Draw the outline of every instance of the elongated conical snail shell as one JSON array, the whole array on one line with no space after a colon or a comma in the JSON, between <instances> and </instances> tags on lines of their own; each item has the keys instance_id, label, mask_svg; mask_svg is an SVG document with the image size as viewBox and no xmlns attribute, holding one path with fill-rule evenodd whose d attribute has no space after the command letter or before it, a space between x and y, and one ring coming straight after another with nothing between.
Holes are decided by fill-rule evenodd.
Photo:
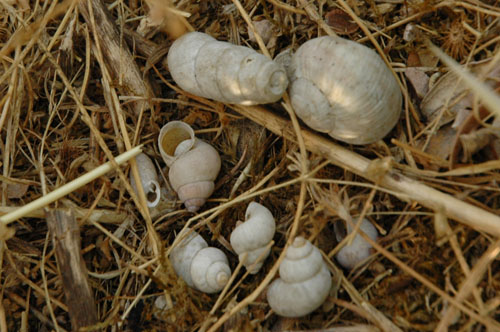
<instances>
[{"instance_id":1,"label":"elongated conical snail shell","mask_svg":"<svg viewBox=\"0 0 500 332\"><path fill-rule=\"evenodd\" d=\"M221 165L221 161L217 150L207 143L195 137L193 129L186 123L179 121L171 121L161 128L158 140L159 149L162 157L169 168L169 181L181 200L189 211L195 212L204 204L206 200L212 193L214 189L214 182L220 170Z\"/></svg>"},{"instance_id":2,"label":"elongated conical snail shell","mask_svg":"<svg viewBox=\"0 0 500 332\"><path fill-rule=\"evenodd\" d=\"M220 249L208 246L207 242L196 232L191 232L180 244L173 248L170 254L170 259L177 274L190 286L206 293L213 293L221 291L229 279L231 272L226 255ZM187 233L182 232L177 236L182 236Z\"/></svg>"},{"instance_id":3,"label":"elongated conical snail shell","mask_svg":"<svg viewBox=\"0 0 500 332\"><path fill-rule=\"evenodd\" d=\"M247 269L250 269L250 273L254 274L258 272L262 266L265 259L270 254L270 248L267 247L274 237L275 229L275 221L273 216L267 208L260 204L252 201L247 208L245 216L246 220L235 228L231 234L230 239L231 244L234 250L239 256L241 261L243 253L247 253L247 257L244 264ZM255 263L260 256L260 261Z\"/></svg>"},{"instance_id":4,"label":"elongated conical snail shell","mask_svg":"<svg viewBox=\"0 0 500 332\"><path fill-rule=\"evenodd\" d=\"M168 68L174 80L182 89L195 95L227 103L252 105L275 102L280 99L287 87L288 81L284 68L266 57L247 47L239 46L230 43L219 41L206 34L198 32L190 32L177 39L170 48L167 58Z\"/></svg>"},{"instance_id":5,"label":"elongated conical snail shell","mask_svg":"<svg viewBox=\"0 0 500 332\"><path fill-rule=\"evenodd\" d=\"M372 50L358 43L338 37L325 36L310 40L303 44L292 57L288 72L290 81L289 92L293 108L297 115L309 126L317 131L324 132L341 141L353 144L366 144L375 142L381 139L389 133L398 121L401 110L402 96L397 81L378 54Z\"/></svg>"},{"instance_id":6,"label":"elongated conical snail shell","mask_svg":"<svg viewBox=\"0 0 500 332\"><path fill-rule=\"evenodd\" d=\"M138 169L142 187L145 195L148 207L153 207L157 206L160 200L161 194L161 190L156 169L153 163L149 157L145 153L141 153L136 156L136 161ZM137 185L133 176L132 172L130 172L130 181L133 189L137 194Z\"/></svg>"},{"instance_id":7,"label":"elongated conical snail shell","mask_svg":"<svg viewBox=\"0 0 500 332\"><path fill-rule=\"evenodd\" d=\"M301 237L296 237L291 245L287 250L286 255L279 268L280 278L275 280L269 287L267 293L267 299L272 309L279 315L287 317L298 317L306 315L317 309L324 302L328 295L331 287L331 275L318 249L308 241Z\"/></svg>"},{"instance_id":8,"label":"elongated conical snail shell","mask_svg":"<svg viewBox=\"0 0 500 332\"><path fill-rule=\"evenodd\" d=\"M345 268L352 269L360 263L369 257L372 253L372 245L367 242L360 234L356 234L356 235L350 245L345 246L336 254L336 258L339 263ZM375 227L367 219L363 219L360 226L360 229L369 236L372 240L376 241L378 237L378 233ZM353 230L352 228L348 223L347 228L347 234L351 234ZM341 241L343 237L337 234L337 240Z\"/></svg>"}]
</instances>

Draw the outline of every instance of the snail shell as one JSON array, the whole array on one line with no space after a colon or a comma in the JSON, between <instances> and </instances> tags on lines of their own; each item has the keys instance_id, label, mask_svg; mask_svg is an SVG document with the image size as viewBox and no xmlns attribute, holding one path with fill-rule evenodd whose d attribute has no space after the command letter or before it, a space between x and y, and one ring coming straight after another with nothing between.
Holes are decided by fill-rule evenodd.
<instances>
[{"instance_id":1,"label":"snail shell","mask_svg":"<svg viewBox=\"0 0 500 332\"><path fill-rule=\"evenodd\" d=\"M286 317L298 317L306 315L317 309L324 302L328 295L331 287L331 276L319 250L307 240L301 237L296 237L291 245L287 250L286 255L279 268L280 278L275 280L269 287L267 293L267 299L272 309L279 315Z\"/></svg>"},{"instance_id":2,"label":"snail shell","mask_svg":"<svg viewBox=\"0 0 500 332\"><path fill-rule=\"evenodd\" d=\"M170 259L177 274L190 286L206 293L216 293L223 289L229 279L231 272L226 255L220 249L208 246L207 242L196 232L192 232L177 246L173 248L170 254ZM177 236L180 236L187 233L181 233Z\"/></svg>"},{"instance_id":3,"label":"snail shell","mask_svg":"<svg viewBox=\"0 0 500 332\"><path fill-rule=\"evenodd\" d=\"M251 274L257 273L262 266L265 259L270 254L270 248L267 247L274 237L275 229L275 221L273 216L267 208L260 204L252 201L247 208L245 215L245 221L236 227L231 234L230 239L231 244L234 250L239 255L240 261L244 253L248 254L244 264ZM261 261L256 263L257 259L262 256Z\"/></svg>"},{"instance_id":4,"label":"snail shell","mask_svg":"<svg viewBox=\"0 0 500 332\"><path fill-rule=\"evenodd\" d=\"M250 105L275 102L280 99L287 87L288 81L285 69L265 56L249 48L217 40L206 34L198 32L190 32L177 39L170 48L167 58L168 68L175 82L184 90L195 95L227 103Z\"/></svg>"},{"instance_id":5,"label":"snail shell","mask_svg":"<svg viewBox=\"0 0 500 332\"><path fill-rule=\"evenodd\" d=\"M374 51L358 43L338 37L325 36L310 40L303 44L292 57L291 63L288 69L290 84L289 88L292 105L298 117L302 119L308 126L318 131L327 133L334 138L350 144L366 144L375 142L381 139L389 133L398 121L401 110L402 96L397 81L383 61Z\"/></svg>"},{"instance_id":6,"label":"snail shell","mask_svg":"<svg viewBox=\"0 0 500 332\"><path fill-rule=\"evenodd\" d=\"M169 167L169 181L188 211L195 212L204 204L206 200L214 191L214 182L220 170L221 165L221 161L217 150L207 143L195 137L193 129L186 123L179 121L171 121L161 128L158 140L159 149L163 159Z\"/></svg>"},{"instance_id":7,"label":"snail shell","mask_svg":"<svg viewBox=\"0 0 500 332\"><path fill-rule=\"evenodd\" d=\"M340 265L347 269L352 269L371 255L372 251L372 245L367 242L360 234L357 234L351 244L345 246L336 254L336 258ZM378 237L378 233L376 229L367 219L363 219L363 220L360 226L360 229L369 236L372 240L376 241ZM339 235L337 229L336 230L337 241L342 241L343 236ZM353 230L349 223L347 226L347 234L350 234Z\"/></svg>"},{"instance_id":8,"label":"snail shell","mask_svg":"<svg viewBox=\"0 0 500 332\"><path fill-rule=\"evenodd\" d=\"M136 161L138 169L142 187L145 195L148 207L153 207L157 206L160 200L161 194L161 190L156 169L153 163L149 157L145 153L141 153L136 156ZM133 176L132 172L130 172L130 179L131 185L135 192L138 193L137 185Z\"/></svg>"}]
</instances>

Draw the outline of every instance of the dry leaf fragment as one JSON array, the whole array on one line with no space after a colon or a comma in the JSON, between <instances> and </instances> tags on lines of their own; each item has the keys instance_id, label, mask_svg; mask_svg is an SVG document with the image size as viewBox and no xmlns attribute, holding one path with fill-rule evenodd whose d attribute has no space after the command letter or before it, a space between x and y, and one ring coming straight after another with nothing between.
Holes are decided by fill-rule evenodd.
<instances>
[{"instance_id":1,"label":"dry leaf fragment","mask_svg":"<svg viewBox=\"0 0 500 332\"><path fill-rule=\"evenodd\" d=\"M472 108L473 98L473 94L469 92L468 86L451 71L444 75L436 82L425 96L421 103L421 108L422 112L427 118L429 122L433 121L436 117L441 117L439 124L441 126L453 120L459 110L463 109ZM484 83L490 87L494 87L496 83L500 80L500 66L498 65L490 69L490 61L485 62L470 64L470 71L480 78L483 70L490 70L485 76Z\"/></svg>"},{"instance_id":2,"label":"dry leaf fragment","mask_svg":"<svg viewBox=\"0 0 500 332\"><path fill-rule=\"evenodd\" d=\"M418 52L412 51L410 51L408 55L406 63L407 63L407 67L418 67L422 66L420 58Z\"/></svg>"},{"instance_id":3,"label":"dry leaf fragment","mask_svg":"<svg viewBox=\"0 0 500 332\"><path fill-rule=\"evenodd\" d=\"M427 94L428 90L429 77L422 69L415 67L407 67L405 70L405 75L408 79L414 88L416 93L419 98L423 98Z\"/></svg>"},{"instance_id":4,"label":"dry leaf fragment","mask_svg":"<svg viewBox=\"0 0 500 332\"><path fill-rule=\"evenodd\" d=\"M326 14L325 18L328 25L332 27L332 28L336 33L341 35L350 34L358 30L358 26L347 13L340 9L333 9Z\"/></svg>"},{"instance_id":5,"label":"dry leaf fragment","mask_svg":"<svg viewBox=\"0 0 500 332\"><path fill-rule=\"evenodd\" d=\"M437 170L441 167L446 165L445 159L446 161L450 154L455 142L456 136L457 131L450 126L445 126L430 138L429 142L425 151L426 155L434 157L434 159L429 159L424 156L416 155L414 156L417 161L425 166L426 169ZM417 146L422 148L427 138L423 138L417 141Z\"/></svg>"},{"instance_id":6,"label":"dry leaf fragment","mask_svg":"<svg viewBox=\"0 0 500 332\"><path fill-rule=\"evenodd\" d=\"M25 196L29 186L28 184L16 183L9 183L7 186L7 197L10 199L19 199Z\"/></svg>"},{"instance_id":7,"label":"dry leaf fragment","mask_svg":"<svg viewBox=\"0 0 500 332\"><path fill-rule=\"evenodd\" d=\"M273 24L270 21L266 20L263 20L259 21L252 21L252 22L257 33L259 34L263 41L266 46L271 39L275 33ZM248 36L250 41L255 42L256 42L256 39L252 29L248 28Z\"/></svg>"},{"instance_id":8,"label":"dry leaf fragment","mask_svg":"<svg viewBox=\"0 0 500 332\"><path fill-rule=\"evenodd\" d=\"M421 63L421 66L425 67L432 68L436 67L439 61L439 58L432 53L431 51L426 48L422 48L417 51L418 56Z\"/></svg>"}]
</instances>

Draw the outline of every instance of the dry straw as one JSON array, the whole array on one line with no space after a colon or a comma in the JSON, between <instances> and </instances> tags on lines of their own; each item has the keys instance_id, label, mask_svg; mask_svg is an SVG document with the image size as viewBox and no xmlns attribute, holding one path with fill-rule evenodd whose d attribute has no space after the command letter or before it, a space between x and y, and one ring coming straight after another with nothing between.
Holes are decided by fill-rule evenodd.
<instances>
[{"instance_id":1,"label":"dry straw","mask_svg":"<svg viewBox=\"0 0 500 332\"><path fill-rule=\"evenodd\" d=\"M15 210L0 217L0 222L4 224L8 224L36 210L44 207L57 200L78 189L114 169L113 162L110 161L83 175L72 181L41 197ZM142 152L142 146L138 146L116 157L115 161L117 165L121 165Z\"/></svg>"}]
</instances>

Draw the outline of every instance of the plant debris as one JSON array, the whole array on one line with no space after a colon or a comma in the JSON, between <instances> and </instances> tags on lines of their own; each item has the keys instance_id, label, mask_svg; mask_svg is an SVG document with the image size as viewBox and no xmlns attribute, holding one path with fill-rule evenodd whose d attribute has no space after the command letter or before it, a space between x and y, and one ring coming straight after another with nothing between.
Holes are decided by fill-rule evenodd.
<instances>
[{"instance_id":1,"label":"plant debris","mask_svg":"<svg viewBox=\"0 0 500 332\"><path fill-rule=\"evenodd\" d=\"M74 314L75 300L65 278L72 264L62 264L58 249L65 239L74 238L83 258L80 273L86 274L90 289L85 306L96 311L97 323L85 330L140 331L500 331L500 238L499 107L493 108L461 76L451 72L429 45L433 43L481 81L480 88L498 95L500 59L500 11L497 1L412 1L388 0L375 2L283 0L192 1L188 0L87 0L9 0L0 2L0 92L0 284L0 331L68 331L85 324ZM252 48L273 58L281 52L283 58L314 37L337 33L378 51L399 79L404 96L403 111L396 128L384 139L368 146L350 146L313 132L295 118L287 97L274 104L248 107L219 103L183 92L173 81L163 61L173 41L187 31L205 32L217 39ZM221 294L206 294L190 288L175 273L168 257L182 228L192 227L211 245L224 251L234 273L239 261L229 242L230 234L251 200L266 206L276 218L276 232L270 255L259 272L253 276L240 269ZM222 167L212 196L196 215L185 210L168 183L168 170L162 160L156 143L161 126L174 119L189 122L198 137L211 143L221 155ZM332 287L324 304L304 318L282 318L272 312L265 297L267 286L278 276L279 261L285 246L300 235L319 248L332 275ZM160 175L161 192L160 205L149 210L143 193L133 191L129 179L138 175L134 160L103 175L44 208L27 212L22 218L8 223L1 218L86 174L115 157L141 144ZM334 237L339 224L367 218L380 234L369 258L351 271L340 269L334 257L343 244ZM70 209L75 217L70 236L52 234L46 215Z\"/></svg>"}]
</instances>

